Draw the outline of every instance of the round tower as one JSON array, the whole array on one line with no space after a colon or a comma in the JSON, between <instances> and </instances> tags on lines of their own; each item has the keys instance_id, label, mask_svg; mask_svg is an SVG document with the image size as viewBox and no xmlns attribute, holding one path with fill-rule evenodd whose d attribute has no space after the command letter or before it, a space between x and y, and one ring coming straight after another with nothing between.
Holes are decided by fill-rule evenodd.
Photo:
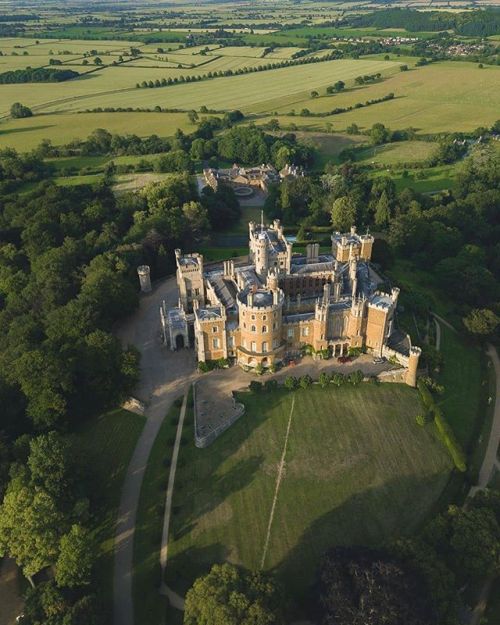
<instances>
[{"instance_id":1,"label":"round tower","mask_svg":"<svg viewBox=\"0 0 500 625\"><path fill-rule=\"evenodd\" d=\"M137 271L139 278L141 290L142 292L147 293L151 292L152 288L151 284L150 271L150 267L146 265L142 265L137 268Z\"/></svg>"},{"instance_id":2,"label":"round tower","mask_svg":"<svg viewBox=\"0 0 500 625\"><path fill-rule=\"evenodd\" d=\"M406 384L413 387L416 387L419 359L422 351L419 347L413 346L410 349L408 367L405 380Z\"/></svg>"},{"instance_id":3,"label":"round tower","mask_svg":"<svg viewBox=\"0 0 500 625\"><path fill-rule=\"evenodd\" d=\"M263 280L265 280L267 276L268 266L268 261L267 238L265 232L261 231L257 236L254 243L254 259L256 271L257 275Z\"/></svg>"},{"instance_id":4,"label":"round tower","mask_svg":"<svg viewBox=\"0 0 500 625\"><path fill-rule=\"evenodd\" d=\"M282 289L271 290L267 288L260 288L238 294L239 322L241 337L240 347L238 351L238 363L243 366L255 367L260 364L265 367L271 366L280 359L283 350L281 337L282 331L282 311L284 303L284 295Z\"/></svg>"}]
</instances>

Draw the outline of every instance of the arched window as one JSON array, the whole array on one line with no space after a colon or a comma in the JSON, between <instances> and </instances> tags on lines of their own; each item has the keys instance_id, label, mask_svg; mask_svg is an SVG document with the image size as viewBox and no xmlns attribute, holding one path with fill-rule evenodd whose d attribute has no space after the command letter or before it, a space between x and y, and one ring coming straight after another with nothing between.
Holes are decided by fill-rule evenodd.
<instances>
[{"instance_id":1,"label":"arched window","mask_svg":"<svg viewBox=\"0 0 500 625\"><path fill-rule=\"evenodd\" d=\"M254 325L251 326L251 331L254 332L256 332L256 326Z\"/></svg>"},{"instance_id":2,"label":"arched window","mask_svg":"<svg viewBox=\"0 0 500 625\"><path fill-rule=\"evenodd\" d=\"M263 326L262 327L262 332L265 333L268 331L267 326L265 325Z\"/></svg>"},{"instance_id":3,"label":"arched window","mask_svg":"<svg viewBox=\"0 0 500 625\"><path fill-rule=\"evenodd\" d=\"M266 341L265 340L262 344L262 352L265 353L268 351L268 342Z\"/></svg>"}]
</instances>

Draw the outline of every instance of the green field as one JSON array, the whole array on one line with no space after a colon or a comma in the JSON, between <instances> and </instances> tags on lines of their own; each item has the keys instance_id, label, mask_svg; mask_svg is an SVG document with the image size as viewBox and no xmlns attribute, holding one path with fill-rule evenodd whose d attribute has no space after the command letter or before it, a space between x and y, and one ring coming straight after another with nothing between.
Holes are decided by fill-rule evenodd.
<instances>
[{"instance_id":1,"label":"green field","mask_svg":"<svg viewBox=\"0 0 500 625\"><path fill-rule=\"evenodd\" d=\"M92 495L97 521L96 535L100 544L100 551L96 566L97 584L107 605L111 602L113 557L116 516L121 494L121 490L126 471L134 449L145 422L145 418L126 411L118 409L84 423L73 436L75 459L82 468L82 475L88 482L88 487Z\"/></svg>"},{"instance_id":2,"label":"green field","mask_svg":"<svg viewBox=\"0 0 500 625\"><path fill-rule=\"evenodd\" d=\"M444 449L430 428L423 429L416 425L415 416L421 409L417 392L403 385L387 384L377 386L368 384L322 389L318 386L294 394L283 390L260 395L244 394L240 398L247 406L246 414L207 450L198 450L191 444L183 449L174 498L175 514L170 539L170 556L167 579L175 588L184 589L214 562L226 560L253 568L260 568L275 488L278 469L294 395L295 403L287 449L285 471L277 501L264 568L279 573L292 597L302 597L311 581L320 554L331 545L359 543L373 545L414 531L440 496L450 474L450 463Z\"/></svg>"},{"instance_id":3,"label":"green field","mask_svg":"<svg viewBox=\"0 0 500 625\"><path fill-rule=\"evenodd\" d=\"M452 131L470 131L482 125L491 125L498 118L500 107L500 92L498 85L500 78L500 67L489 66L480 71L474 64L463 62L441 62L406 72L399 72L388 75L385 80L368 86L358 87L337 95L311 99L308 94L301 99L296 98L293 104L285 99L274 102L272 109L278 112L278 120L284 125L292 123L314 129L324 129L326 123L331 122L335 131L343 130L354 122L364 129L380 121L392 129L415 127L419 132L430 133ZM395 99L344 113L323 118L299 117L298 113L305 107L314 112L329 111L337 107L342 108L373 99L381 98L391 92L395 94ZM269 110L266 103L258 110L263 113ZM294 117L284 115L293 109L297 112Z\"/></svg>"},{"instance_id":4,"label":"green field","mask_svg":"<svg viewBox=\"0 0 500 625\"><path fill-rule=\"evenodd\" d=\"M371 146L363 148L355 152L355 160L372 164L395 165L402 163L420 162L425 161L436 151L436 144L430 142L418 141L405 141L376 146Z\"/></svg>"},{"instance_id":5,"label":"green field","mask_svg":"<svg viewBox=\"0 0 500 625\"><path fill-rule=\"evenodd\" d=\"M292 101L297 98L303 99L312 89L324 88L337 80L349 80L361 74L381 72L396 67L395 61L361 60L329 61L315 64L281 68L256 74L242 75L174 86L151 90L134 88L137 82L184 74L188 70L126 67L109 67L77 80L52 85L48 95L46 85L31 84L2 85L0 92L0 112L7 111L13 101L21 101L39 111L47 112L80 110L89 108L113 106L135 107L160 105L167 108L198 109L203 104L214 109L230 109L239 108L244 111L252 111L278 99Z\"/></svg>"},{"instance_id":6,"label":"green field","mask_svg":"<svg viewBox=\"0 0 500 625\"><path fill-rule=\"evenodd\" d=\"M21 151L26 151L34 148L44 139L49 138L54 145L66 144L74 139L85 139L94 129L103 128L112 133L121 134L133 133L143 137L153 134L160 134L164 136L172 136L178 128L186 132L191 132L196 128L188 119L186 113L135 113L102 113L56 114L35 116L30 118L11 120L0 123L0 147L13 147Z\"/></svg>"},{"instance_id":7,"label":"green field","mask_svg":"<svg viewBox=\"0 0 500 625\"><path fill-rule=\"evenodd\" d=\"M143 481L137 515L136 530L134 540L134 579L133 584L134 608L136 615L136 622L142 625L161 625L164 621L167 600L159 594L160 572L159 555L161 539L166 487L169 473L170 461L180 408L173 406L161 427L151 452Z\"/></svg>"}]
</instances>

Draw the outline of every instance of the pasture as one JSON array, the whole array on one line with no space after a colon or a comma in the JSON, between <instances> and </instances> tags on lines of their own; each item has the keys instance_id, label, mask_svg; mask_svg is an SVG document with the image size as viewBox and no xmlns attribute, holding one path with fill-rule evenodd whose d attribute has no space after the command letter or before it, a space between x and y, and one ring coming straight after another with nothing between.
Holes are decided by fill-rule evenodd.
<instances>
[{"instance_id":1,"label":"pasture","mask_svg":"<svg viewBox=\"0 0 500 625\"><path fill-rule=\"evenodd\" d=\"M490 126L499 117L500 103L500 91L498 87L500 79L500 67L489 66L481 70L474 64L463 62L442 62L403 72L398 72L388 76L381 82L351 89L337 95L320 97L313 100L309 97L297 98L292 107L288 102L276 103L273 109L279 113L279 121L285 125L293 122L299 126L314 125L318 130L328 122L332 123L335 130L342 130L354 122L363 128L368 128L375 123L381 122L394 129L412 127L423 133L470 131L482 125ZM294 108L297 114L305 107L312 112L322 112L385 96L391 92L396 95L393 100L323 118L291 117L283 114Z\"/></svg>"},{"instance_id":2,"label":"pasture","mask_svg":"<svg viewBox=\"0 0 500 625\"><path fill-rule=\"evenodd\" d=\"M446 452L430 427L423 429L416 424L415 417L421 409L417 392L403 385L385 384L379 386L364 383L356 387L349 386L321 388L317 386L292 393L282 390L259 394L243 393L238 397L247 407L246 414L207 450L198 450L191 442L183 448L174 497L174 513L166 580L181 591L215 562L225 560L249 567L275 571L285 583L291 597L302 598L312 580L319 556L329 547L336 544L359 544L374 545L414 531L437 501L450 475L450 464ZM290 418L290 427L284 471L275 506L275 515L268 534L270 515L275 493L278 467Z\"/></svg>"},{"instance_id":3,"label":"pasture","mask_svg":"<svg viewBox=\"0 0 500 625\"><path fill-rule=\"evenodd\" d=\"M135 83L145 80L161 79L169 74L185 74L187 70L114 67L106 68L84 79L78 79L69 83L54 85L49 100L44 85L40 91L35 93L37 85L6 85L7 89L0 89L0 111L6 110L14 100L48 112L78 110L89 108L114 106L133 107L161 105L168 108L197 109L204 104L210 108L229 110L237 108L247 112L273 110L277 102L303 100L312 88L322 89L340 79L347 81L360 74L380 72L396 67L396 62L363 60L341 60L277 69L259 73L220 78L196 83L181 84L149 91L135 88ZM126 89L127 84L132 88Z\"/></svg>"},{"instance_id":4,"label":"pasture","mask_svg":"<svg viewBox=\"0 0 500 625\"><path fill-rule=\"evenodd\" d=\"M53 114L41 115L23 119L8 120L0 123L0 148L12 147L21 151L27 151L36 147L44 139L49 138L54 145L63 145L74 139L85 139L94 129L103 128L114 134L129 134L133 133L143 137L153 134L160 134L164 136L172 136L178 127L186 132L192 132L196 127L189 121L186 113L135 113L99 113Z\"/></svg>"}]
</instances>

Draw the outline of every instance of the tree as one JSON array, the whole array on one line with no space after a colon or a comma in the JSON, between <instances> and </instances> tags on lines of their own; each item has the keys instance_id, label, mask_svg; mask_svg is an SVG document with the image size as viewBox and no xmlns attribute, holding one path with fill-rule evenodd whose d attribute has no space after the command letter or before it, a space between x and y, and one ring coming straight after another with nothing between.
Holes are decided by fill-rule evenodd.
<instances>
[{"instance_id":1,"label":"tree","mask_svg":"<svg viewBox=\"0 0 500 625\"><path fill-rule=\"evenodd\" d=\"M401 72L405 72L409 69L407 64L403 64L402 66L401 64L399 68Z\"/></svg>"},{"instance_id":2,"label":"tree","mask_svg":"<svg viewBox=\"0 0 500 625\"><path fill-rule=\"evenodd\" d=\"M329 385L330 381L330 377L328 373L324 372L322 372L319 377L319 383L322 388L326 388Z\"/></svg>"},{"instance_id":3,"label":"tree","mask_svg":"<svg viewBox=\"0 0 500 625\"><path fill-rule=\"evenodd\" d=\"M347 625L429 625L436 623L433 607L429 602L427 590L421 578L402 563L387 554L362 547L336 547L328 552L321 561L316 599L322 619L322 625L338 624Z\"/></svg>"},{"instance_id":4,"label":"tree","mask_svg":"<svg viewBox=\"0 0 500 625\"><path fill-rule=\"evenodd\" d=\"M311 90L311 98L314 98L312 99L319 97L319 93L317 91L313 90L312 92Z\"/></svg>"},{"instance_id":5,"label":"tree","mask_svg":"<svg viewBox=\"0 0 500 625\"><path fill-rule=\"evenodd\" d=\"M61 435L54 431L41 435L31 440L28 464L31 474L31 479L34 485L44 489L48 494L57 499L67 494L69 482L68 473L68 443Z\"/></svg>"},{"instance_id":6,"label":"tree","mask_svg":"<svg viewBox=\"0 0 500 625\"><path fill-rule=\"evenodd\" d=\"M500 318L494 312L489 309L480 309L474 308L470 314L463 318L464 326L473 334L481 336L489 336L495 333L500 324Z\"/></svg>"},{"instance_id":7,"label":"tree","mask_svg":"<svg viewBox=\"0 0 500 625\"><path fill-rule=\"evenodd\" d=\"M381 123L377 123L372 126L370 131L370 135L371 141L373 145L379 145L388 142L390 139L390 131Z\"/></svg>"},{"instance_id":8,"label":"tree","mask_svg":"<svg viewBox=\"0 0 500 625\"><path fill-rule=\"evenodd\" d=\"M10 113L11 117L15 119L33 117L33 112L29 107L25 106L18 102L17 102L12 105L10 109Z\"/></svg>"},{"instance_id":9,"label":"tree","mask_svg":"<svg viewBox=\"0 0 500 625\"><path fill-rule=\"evenodd\" d=\"M357 370L348 375L348 382L354 386L362 382L364 378L364 374L361 370Z\"/></svg>"},{"instance_id":10,"label":"tree","mask_svg":"<svg viewBox=\"0 0 500 625\"><path fill-rule=\"evenodd\" d=\"M102 66L103 64L103 62L101 58L99 57L95 57L94 60L94 64L97 66Z\"/></svg>"},{"instance_id":11,"label":"tree","mask_svg":"<svg viewBox=\"0 0 500 625\"><path fill-rule=\"evenodd\" d=\"M345 380L345 376L343 374L339 373L334 373L332 377L332 382L335 386L339 387L343 384Z\"/></svg>"},{"instance_id":12,"label":"tree","mask_svg":"<svg viewBox=\"0 0 500 625\"><path fill-rule=\"evenodd\" d=\"M390 205L388 197L386 191L384 190L381 195L377 203L375 213L375 224L381 227L385 227L389 224L390 218Z\"/></svg>"},{"instance_id":13,"label":"tree","mask_svg":"<svg viewBox=\"0 0 500 625\"><path fill-rule=\"evenodd\" d=\"M298 385L298 381L296 377L292 376L287 376L284 382L284 385L286 389L291 391L296 389Z\"/></svg>"},{"instance_id":14,"label":"tree","mask_svg":"<svg viewBox=\"0 0 500 625\"><path fill-rule=\"evenodd\" d=\"M357 209L355 202L351 197L347 196L337 198L333 204L331 215L331 221L334 228L341 232L347 232L352 225L356 223Z\"/></svg>"},{"instance_id":15,"label":"tree","mask_svg":"<svg viewBox=\"0 0 500 625\"><path fill-rule=\"evenodd\" d=\"M227 564L213 566L209 574L196 580L193 586L187 593L185 602L184 625L278 625L282 623L280 595L271 578L260 572L248 572Z\"/></svg>"},{"instance_id":16,"label":"tree","mask_svg":"<svg viewBox=\"0 0 500 625\"><path fill-rule=\"evenodd\" d=\"M26 576L30 578L46 567L52 565L58 556L60 536L64 533L67 523L63 514L59 511L53 498L43 490L37 489L28 482L25 476L21 475L11 480L9 485L0 510L0 554L12 557L21 568Z\"/></svg>"},{"instance_id":17,"label":"tree","mask_svg":"<svg viewBox=\"0 0 500 625\"><path fill-rule=\"evenodd\" d=\"M80 525L74 524L68 533L62 536L60 543L60 550L55 569L55 578L58 586L72 588L88 585L90 581L92 568L95 560L96 546L94 541L89 531Z\"/></svg>"}]
</instances>

